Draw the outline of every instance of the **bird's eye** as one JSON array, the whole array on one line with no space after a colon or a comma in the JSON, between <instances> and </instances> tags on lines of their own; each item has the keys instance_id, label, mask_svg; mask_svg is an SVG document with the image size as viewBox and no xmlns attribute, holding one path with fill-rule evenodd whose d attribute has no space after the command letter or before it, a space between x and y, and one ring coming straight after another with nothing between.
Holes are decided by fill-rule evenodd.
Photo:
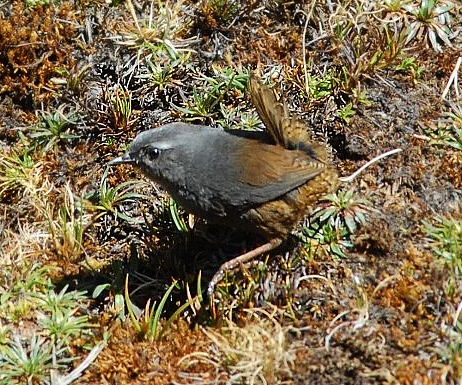
<instances>
[{"instance_id":1,"label":"bird's eye","mask_svg":"<svg viewBox=\"0 0 462 385\"><path fill-rule=\"evenodd\" d=\"M154 160L157 159L160 153L160 150L158 148L152 147L150 148L148 148L146 153L150 160Z\"/></svg>"}]
</instances>

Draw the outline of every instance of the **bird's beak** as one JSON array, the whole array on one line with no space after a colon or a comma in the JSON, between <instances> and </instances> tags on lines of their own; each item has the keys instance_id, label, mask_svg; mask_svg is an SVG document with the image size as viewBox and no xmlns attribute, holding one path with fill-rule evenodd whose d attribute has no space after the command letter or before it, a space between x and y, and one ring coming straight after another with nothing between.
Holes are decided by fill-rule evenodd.
<instances>
[{"instance_id":1,"label":"bird's beak","mask_svg":"<svg viewBox=\"0 0 462 385\"><path fill-rule=\"evenodd\" d=\"M115 158L109 162L108 163L109 166L112 166L122 164L126 164L135 163L136 161L130 157L130 155L128 152L123 155L123 156Z\"/></svg>"}]
</instances>

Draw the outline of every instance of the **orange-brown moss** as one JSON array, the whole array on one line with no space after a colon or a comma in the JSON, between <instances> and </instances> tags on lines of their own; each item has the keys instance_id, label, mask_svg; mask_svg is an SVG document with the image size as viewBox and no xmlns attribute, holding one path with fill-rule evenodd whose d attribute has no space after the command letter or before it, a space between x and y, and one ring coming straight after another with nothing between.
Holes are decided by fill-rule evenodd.
<instances>
[{"instance_id":1,"label":"orange-brown moss","mask_svg":"<svg viewBox=\"0 0 462 385\"><path fill-rule=\"evenodd\" d=\"M203 347L204 339L203 333L197 330L192 330L186 322L180 319L172 327L163 340L153 342L137 340L136 333L129 323L119 324L113 327L110 341L87 372L81 379L82 383L101 383L105 381L114 384L166 384L178 379L178 361L187 354L191 353Z\"/></svg>"},{"instance_id":2,"label":"orange-brown moss","mask_svg":"<svg viewBox=\"0 0 462 385\"><path fill-rule=\"evenodd\" d=\"M456 151L448 150L442 160L442 166L441 168L443 173L445 173L453 184L455 188L459 189L462 188L462 151Z\"/></svg>"},{"instance_id":3,"label":"orange-brown moss","mask_svg":"<svg viewBox=\"0 0 462 385\"><path fill-rule=\"evenodd\" d=\"M38 6L34 8L27 8L24 1L16 0L12 6L11 15L0 17L0 84L1 82L0 94L8 93L13 100L27 108L31 108L39 102L47 100L52 97L56 88L50 81L51 77L58 76L58 70L72 68L75 64L73 41L76 37L78 23L75 12L70 3L65 2L55 6Z\"/></svg>"}]
</instances>

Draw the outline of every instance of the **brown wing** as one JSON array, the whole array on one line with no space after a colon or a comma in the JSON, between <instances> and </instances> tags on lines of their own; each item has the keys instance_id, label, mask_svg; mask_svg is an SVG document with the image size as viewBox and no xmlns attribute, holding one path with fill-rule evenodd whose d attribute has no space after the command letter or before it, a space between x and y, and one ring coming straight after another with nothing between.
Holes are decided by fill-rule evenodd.
<instances>
[{"instance_id":1,"label":"brown wing","mask_svg":"<svg viewBox=\"0 0 462 385\"><path fill-rule=\"evenodd\" d=\"M276 198L302 185L322 173L327 166L323 163L314 160L303 151L294 151L287 150L279 146L261 144L253 151L249 151L242 148L236 150L236 155L235 159L239 159L239 166L235 168L239 170L237 178L239 182L234 186L236 190L232 192L233 200L232 204L239 202L241 205L262 203Z\"/></svg>"}]
</instances>

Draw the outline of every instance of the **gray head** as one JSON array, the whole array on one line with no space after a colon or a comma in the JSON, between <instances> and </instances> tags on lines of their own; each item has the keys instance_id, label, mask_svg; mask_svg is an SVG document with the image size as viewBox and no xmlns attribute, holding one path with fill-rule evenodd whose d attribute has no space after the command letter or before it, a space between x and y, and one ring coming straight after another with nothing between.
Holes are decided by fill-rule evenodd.
<instances>
[{"instance_id":1,"label":"gray head","mask_svg":"<svg viewBox=\"0 0 462 385\"><path fill-rule=\"evenodd\" d=\"M210 148L210 145L216 137L223 135L223 131L212 127L194 125L177 122L142 132L136 136L129 149L123 156L114 159L108 163L108 165L131 164L141 170L145 175L169 189L172 183L181 185L189 173L189 169L197 163L197 158L204 154L204 148ZM188 166L188 170L184 169Z\"/></svg>"}]
</instances>

